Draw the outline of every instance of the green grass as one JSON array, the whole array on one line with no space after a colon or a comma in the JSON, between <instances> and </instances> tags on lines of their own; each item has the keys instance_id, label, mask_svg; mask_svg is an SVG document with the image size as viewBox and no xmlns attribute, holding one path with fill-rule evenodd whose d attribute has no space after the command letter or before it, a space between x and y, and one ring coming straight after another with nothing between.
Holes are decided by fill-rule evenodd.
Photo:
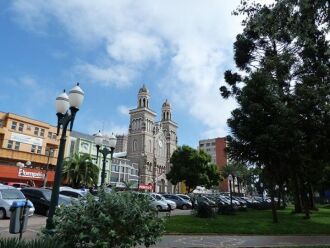
<instances>
[{"instance_id":1,"label":"green grass","mask_svg":"<svg viewBox=\"0 0 330 248\"><path fill-rule=\"evenodd\" d=\"M279 223L276 224L272 223L272 215L270 210L249 210L246 212L239 212L234 215L218 215L214 218L204 219L189 215L190 216L173 216L168 219L166 223L166 232L170 233L195 234L199 233L212 234L255 234L259 235L274 234L306 234L330 234L330 209L320 207L318 211L313 211L309 220L303 219L304 214L291 214L292 209L290 208L278 211L278 217Z\"/></svg>"}]
</instances>

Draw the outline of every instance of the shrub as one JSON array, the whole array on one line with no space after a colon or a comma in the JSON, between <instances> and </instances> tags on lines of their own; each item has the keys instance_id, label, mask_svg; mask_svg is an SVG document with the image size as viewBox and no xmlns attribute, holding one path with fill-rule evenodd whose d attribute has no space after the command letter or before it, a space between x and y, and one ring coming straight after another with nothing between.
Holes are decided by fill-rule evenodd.
<instances>
[{"instance_id":1,"label":"shrub","mask_svg":"<svg viewBox=\"0 0 330 248\"><path fill-rule=\"evenodd\" d=\"M143 195L130 192L116 193L108 193L101 191L96 198L90 195L76 203L70 206L65 206L58 208L54 217L54 222L56 231L54 237L63 242L69 247L133 247L137 245L144 245L148 247L156 242L163 232L164 228L164 221L157 217L157 213L150 205L149 199Z\"/></svg>"},{"instance_id":2,"label":"shrub","mask_svg":"<svg viewBox=\"0 0 330 248\"><path fill-rule=\"evenodd\" d=\"M199 203L201 204L198 204L194 211L195 211L195 215L198 217L203 218L208 218L215 217L215 213L214 209L207 204L203 203Z\"/></svg>"},{"instance_id":3,"label":"shrub","mask_svg":"<svg viewBox=\"0 0 330 248\"><path fill-rule=\"evenodd\" d=\"M218 208L218 214L228 215L232 215L235 214L235 210L232 206L228 205L219 205Z\"/></svg>"},{"instance_id":4,"label":"shrub","mask_svg":"<svg viewBox=\"0 0 330 248\"><path fill-rule=\"evenodd\" d=\"M20 240L16 238L6 238L4 239L0 239L0 248L46 248L44 247L51 248L64 248L64 245L62 244L58 241L50 238L48 239L37 239L29 241L24 240Z\"/></svg>"}]
</instances>

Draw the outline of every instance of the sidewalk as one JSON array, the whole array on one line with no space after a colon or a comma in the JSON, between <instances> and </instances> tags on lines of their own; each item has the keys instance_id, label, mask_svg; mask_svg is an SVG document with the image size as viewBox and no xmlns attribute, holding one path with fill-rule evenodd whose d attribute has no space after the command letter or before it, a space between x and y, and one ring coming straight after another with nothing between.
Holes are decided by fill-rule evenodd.
<instances>
[{"instance_id":1,"label":"sidewalk","mask_svg":"<svg viewBox=\"0 0 330 248\"><path fill-rule=\"evenodd\" d=\"M326 236L322 235L318 236L250 236L242 235L243 236L232 235L234 236L228 235L166 235L158 244L151 247L158 248L197 248L201 247L206 248L233 247L276 247L299 246L305 246L326 245L330 245L330 236Z\"/></svg>"}]
</instances>

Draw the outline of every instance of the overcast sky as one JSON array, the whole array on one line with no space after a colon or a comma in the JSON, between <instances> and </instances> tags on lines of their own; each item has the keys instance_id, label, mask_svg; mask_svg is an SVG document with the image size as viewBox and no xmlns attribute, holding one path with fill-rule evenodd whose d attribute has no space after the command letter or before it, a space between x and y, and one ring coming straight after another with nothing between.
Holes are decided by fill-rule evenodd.
<instances>
[{"instance_id":1,"label":"overcast sky","mask_svg":"<svg viewBox=\"0 0 330 248\"><path fill-rule=\"evenodd\" d=\"M218 89L224 83L223 74L225 70L234 68L233 57L233 43L237 34L242 30L240 17L232 16L231 12L238 6L239 0L112 0L72 0L68 1L58 0L14 0L0 2L0 56L0 111L12 112L48 122L55 125L56 121L54 99L65 88L69 90L76 82L80 83L86 95L85 101L79 112L74 126L75 130L92 134L102 128L104 132L127 133L129 119L128 110L136 106L138 90L144 83L151 92L151 108L159 115L162 103L167 99L171 102L173 110L173 120L178 123L179 145L186 144L196 147L199 139L226 136L228 132L226 121L235 105L234 100L222 100Z\"/></svg>"}]
</instances>

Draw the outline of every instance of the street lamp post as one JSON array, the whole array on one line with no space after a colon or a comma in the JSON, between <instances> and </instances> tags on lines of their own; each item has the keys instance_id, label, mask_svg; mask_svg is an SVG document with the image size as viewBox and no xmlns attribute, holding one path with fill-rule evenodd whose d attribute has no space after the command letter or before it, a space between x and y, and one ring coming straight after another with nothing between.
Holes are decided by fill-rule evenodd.
<instances>
[{"instance_id":1,"label":"street lamp post","mask_svg":"<svg viewBox=\"0 0 330 248\"><path fill-rule=\"evenodd\" d=\"M232 186L231 182L233 181L233 177L230 173L228 176L228 177L230 189L230 204L232 210Z\"/></svg>"},{"instance_id":2,"label":"street lamp post","mask_svg":"<svg viewBox=\"0 0 330 248\"><path fill-rule=\"evenodd\" d=\"M70 123L69 129L71 132L76 114L79 110L84 98L84 93L77 82L77 85L70 90L69 96L64 92L57 97L55 102L57 113L58 120L57 125L57 135L59 135L62 126L62 132L61 136L57 161L55 175L54 183L52 191L48 217L46 224L46 229L49 231L54 229L53 218L56 208L58 204L59 194L59 190L61 182L62 176L62 171L64 155L66 139L66 132Z\"/></svg>"},{"instance_id":3,"label":"street lamp post","mask_svg":"<svg viewBox=\"0 0 330 248\"><path fill-rule=\"evenodd\" d=\"M101 186L103 186L105 181L105 172L106 162L106 158L108 154L111 154L110 160L112 161L113 155L115 148L117 140L115 136L113 134L108 137L104 137L101 133L100 130L95 136L95 141L97 149L97 161L99 152L103 155L103 162L101 176ZM104 141L106 141L109 147L105 146L102 149L101 146L103 145Z\"/></svg>"},{"instance_id":4,"label":"street lamp post","mask_svg":"<svg viewBox=\"0 0 330 248\"><path fill-rule=\"evenodd\" d=\"M49 167L49 163L51 154L53 154L54 150L53 148L49 148L48 151L48 157L47 162L45 175L43 185L43 187L46 187L48 174Z\"/></svg>"}]
</instances>

